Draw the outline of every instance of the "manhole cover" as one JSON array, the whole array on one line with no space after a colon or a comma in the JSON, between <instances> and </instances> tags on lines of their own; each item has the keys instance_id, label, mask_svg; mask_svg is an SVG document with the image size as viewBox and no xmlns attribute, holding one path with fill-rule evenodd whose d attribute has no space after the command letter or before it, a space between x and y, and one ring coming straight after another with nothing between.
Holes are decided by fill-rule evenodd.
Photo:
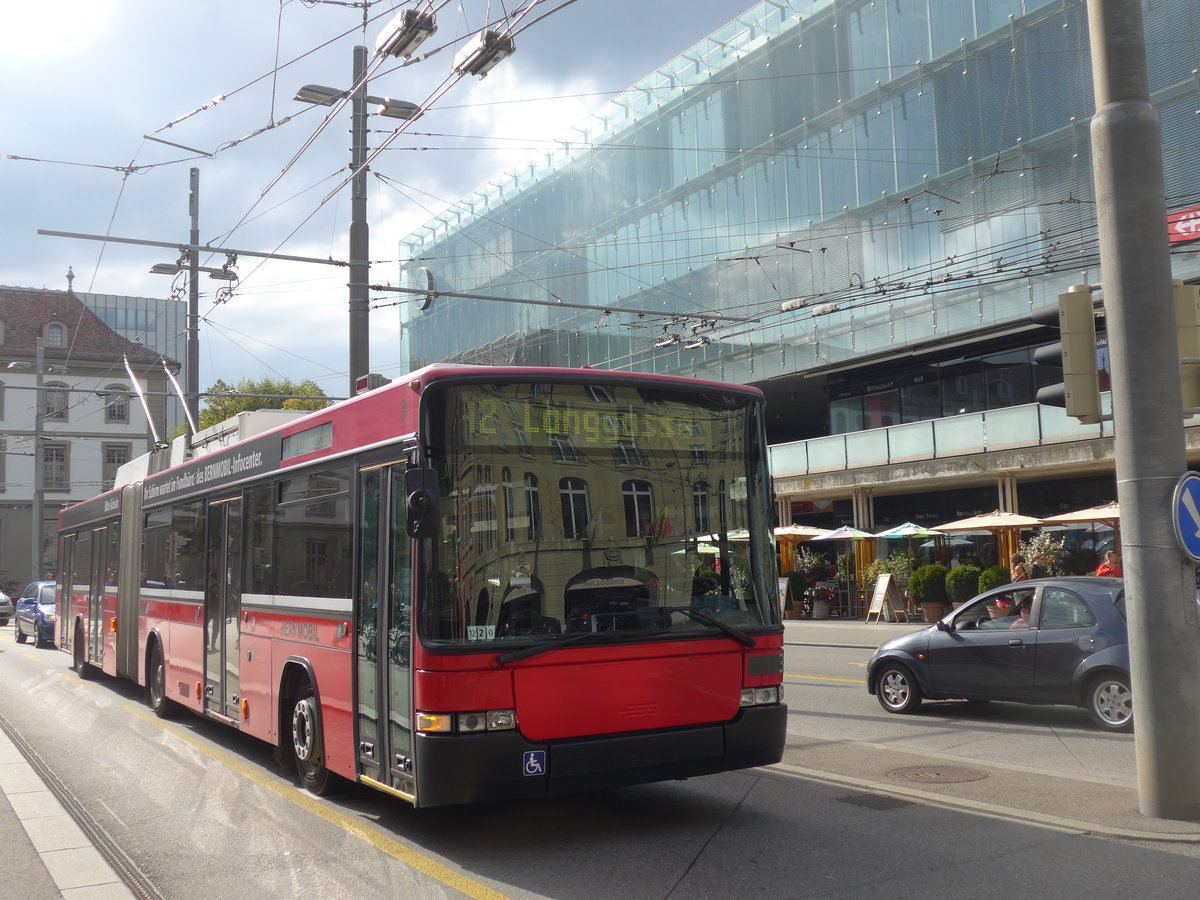
<instances>
[{"instance_id":1,"label":"manhole cover","mask_svg":"<svg viewBox=\"0 0 1200 900\"><path fill-rule=\"evenodd\" d=\"M889 775L891 777L919 783L939 783L943 784L972 782L984 779L988 776L985 771L971 768L955 766L921 766L894 770Z\"/></svg>"}]
</instances>

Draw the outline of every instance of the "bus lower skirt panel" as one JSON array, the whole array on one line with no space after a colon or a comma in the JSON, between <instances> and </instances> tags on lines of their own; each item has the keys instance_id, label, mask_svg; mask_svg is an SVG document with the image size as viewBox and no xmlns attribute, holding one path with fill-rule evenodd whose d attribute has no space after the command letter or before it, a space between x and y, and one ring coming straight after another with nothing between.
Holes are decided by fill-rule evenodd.
<instances>
[{"instance_id":1,"label":"bus lower skirt panel","mask_svg":"<svg viewBox=\"0 0 1200 900\"><path fill-rule=\"evenodd\" d=\"M531 742L513 731L474 735L418 735L416 742L417 806L428 806L552 796L611 787L680 779L779 762L786 736L786 706L744 708L733 722L727 724L605 736L546 744Z\"/></svg>"}]
</instances>

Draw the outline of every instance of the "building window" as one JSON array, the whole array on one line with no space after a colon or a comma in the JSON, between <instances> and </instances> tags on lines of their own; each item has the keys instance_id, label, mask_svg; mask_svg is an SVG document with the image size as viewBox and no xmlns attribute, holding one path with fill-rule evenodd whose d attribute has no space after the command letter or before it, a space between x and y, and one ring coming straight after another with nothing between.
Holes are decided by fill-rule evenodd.
<instances>
[{"instance_id":1,"label":"building window","mask_svg":"<svg viewBox=\"0 0 1200 900\"><path fill-rule=\"evenodd\" d=\"M709 487L706 481L698 481L693 486L693 497L694 529L697 534L706 534L711 531L709 520Z\"/></svg>"},{"instance_id":2,"label":"building window","mask_svg":"<svg viewBox=\"0 0 1200 900\"><path fill-rule=\"evenodd\" d=\"M67 421L68 415L68 390L66 385L59 383L45 385L44 390L45 403L44 416L45 420Z\"/></svg>"},{"instance_id":3,"label":"building window","mask_svg":"<svg viewBox=\"0 0 1200 900\"><path fill-rule=\"evenodd\" d=\"M105 443L102 450L104 463L102 476L103 480L102 490L110 490L114 487L117 470L130 460L132 451L131 445L126 443Z\"/></svg>"},{"instance_id":4,"label":"building window","mask_svg":"<svg viewBox=\"0 0 1200 900\"><path fill-rule=\"evenodd\" d=\"M641 465L643 461L642 457L633 440L618 440L613 443L612 450L614 461L617 465L624 465L628 466Z\"/></svg>"},{"instance_id":5,"label":"building window","mask_svg":"<svg viewBox=\"0 0 1200 900\"><path fill-rule=\"evenodd\" d=\"M515 541L514 521L515 517L514 500L514 494L511 471L508 467L503 467L501 482L502 487L505 540L509 542Z\"/></svg>"},{"instance_id":6,"label":"building window","mask_svg":"<svg viewBox=\"0 0 1200 900\"><path fill-rule=\"evenodd\" d=\"M581 478L562 478L560 482L560 492L562 509L564 538L569 539L586 539L589 520L587 485Z\"/></svg>"},{"instance_id":7,"label":"building window","mask_svg":"<svg viewBox=\"0 0 1200 900\"><path fill-rule=\"evenodd\" d=\"M43 447L44 473L44 489L55 491L65 491L70 489L68 448L66 444L56 443L45 443Z\"/></svg>"},{"instance_id":8,"label":"building window","mask_svg":"<svg viewBox=\"0 0 1200 900\"><path fill-rule=\"evenodd\" d=\"M520 454L527 457L533 457L533 450L527 434L521 426L514 426L514 431Z\"/></svg>"},{"instance_id":9,"label":"building window","mask_svg":"<svg viewBox=\"0 0 1200 900\"><path fill-rule=\"evenodd\" d=\"M6 439L0 437L0 493L6 492L6 468L7 446Z\"/></svg>"},{"instance_id":10,"label":"building window","mask_svg":"<svg viewBox=\"0 0 1200 900\"><path fill-rule=\"evenodd\" d=\"M530 540L537 540L542 538L539 483L536 475L527 472L524 477L524 489L527 521L526 528L526 537Z\"/></svg>"},{"instance_id":11,"label":"building window","mask_svg":"<svg viewBox=\"0 0 1200 900\"><path fill-rule=\"evenodd\" d=\"M639 538L653 536L654 522L650 484L646 481L630 480L623 483L622 489L627 537Z\"/></svg>"},{"instance_id":12,"label":"building window","mask_svg":"<svg viewBox=\"0 0 1200 900\"><path fill-rule=\"evenodd\" d=\"M65 329L61 324L55 323L51 323L46 328L46 346L60 348L65 346Z\"/></svg>"},{"instance_id":13,"label":"building window","mask_svg":"<svg viewBox=\"0 0 1200 900\"><path fill-rule=\"evenodd\" d=\"M571 443L568 437L562 435L552 434L549 437L552 454L555 460L563 462L578 462L578 455L576 450Z\"/></svg>"},{"instance_id":14,"label":"building window","mask_svg":"<svg viewBox=\"0 0 1200 900\"><path fill-rule=\"evenodd\" d=\"M129 406L128 389L121 385L110 385L105 389L106 395L105 420L106 424L129 424Z\"/></svg>"}]
</instances>

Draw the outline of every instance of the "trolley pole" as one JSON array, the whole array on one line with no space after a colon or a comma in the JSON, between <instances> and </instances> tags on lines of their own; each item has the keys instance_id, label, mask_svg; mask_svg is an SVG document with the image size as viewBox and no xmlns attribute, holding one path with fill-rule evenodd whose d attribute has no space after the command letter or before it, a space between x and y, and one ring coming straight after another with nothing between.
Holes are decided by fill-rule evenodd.
<instances>
[{"instance_id":1,"label":"trolley pole","mask_svg":"<svg viewBox=\"0 0 1200 900\"><path fill-rule=\"evenodd\" d=\"M194 167L190 169L189 187L190 245L188 256L189 270L188 281L189 285L186 348L187 370L185 392L189 420L194 423L199 421L199 369L200 365L199 350L199 241L199 169ZM192 436L189 431L185 430L189 444Z\"/></svg>"},{"instance_id":2,"label":"trolley pole","mask_svg":"<svg viewBox=\"0 0 1200 900\"><path fill-rule=\"evenodd\" d=\"M351 220L349 230L349 396L355 396L357 379L369 373L369 228L367 220L366 156L367 120L367 101L366 86L363 82L367 65L367 47L355 46L353 50L353 84L357 86L351 97L352 124L351 128L352 146Z\"/></svg>"},{"instance_id":3,"label":"trolley pole","mask_svg":"<svg viewBox=\"0 0 1200 900\"><path fill-rule=\"evenodd\" d=\"M1150 103L1141 0L1087 0L1096 109L1091 128L1105 310L1110 345L1115 450L1136 726L1135 739L1140 809L1147 816L1193 820L1200 815L1200 633L1197 627L1195 568L1174 537L1172 499L1175 484L1187 466L1182 417L1182 401L1166 215L1159 116Z\"/></svg>"}]
</instances>

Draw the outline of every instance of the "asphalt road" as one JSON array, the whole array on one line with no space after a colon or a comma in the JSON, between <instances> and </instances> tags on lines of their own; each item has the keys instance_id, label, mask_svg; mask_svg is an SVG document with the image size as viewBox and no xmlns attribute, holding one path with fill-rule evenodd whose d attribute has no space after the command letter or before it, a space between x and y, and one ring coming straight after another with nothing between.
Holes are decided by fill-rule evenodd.
<instances>
[{"instance_id":1,"label":"asphalt road","mask_svg":"<svg viewBox=\"0 0 1200 900\"><path fill-rule=\"evenodd\" d=\"M1193 897L1197 862L1175 845L1147 848L920 802L908 802L812 777L798 777L783 767L540 801L416 811L384 795L355 787L331 801L312 799L274 765L269 747L194 716L163 723L149 713L134 686L115 681L80 682L69 669L66 654L13 643L10 630L0 632L0 715L27 740L84 813L128 858L159 896L170 898L393 896L626 900L747 896L826 898L1011 897L1014 893L1061 898ZM788 650L788 700L797 706L787 761L795 769L821 756L815 749L933 741L956 754L955 732L968 744L1038 739L1036 723L952 722L935 712L906 724L885 715L859 685L852 653L809 654L800 665ZM833 728L875 738L838 744ZM22 895L11 878L2 894ZM928 732L905 732L925 720Z\"/></svg>"}]
</instances>

